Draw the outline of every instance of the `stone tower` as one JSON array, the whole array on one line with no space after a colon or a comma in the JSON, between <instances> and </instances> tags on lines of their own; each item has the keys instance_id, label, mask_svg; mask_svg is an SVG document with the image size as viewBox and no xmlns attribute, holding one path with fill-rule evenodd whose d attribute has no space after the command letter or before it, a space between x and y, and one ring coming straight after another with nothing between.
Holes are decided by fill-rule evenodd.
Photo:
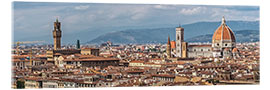
<instances>
[{"instance_id":1,"label":"stone tower","mask_svg":"<svg viewBox=\"0 0 270 90\"><path fill-rule=\"evenodd\" d=\"M76 48L79 49L80 49L80 40L77 40L77 43Z\"/></svg>"},{"instance_id":2,"label":"stone tower","mask_svg":"<svg viewBox=\"0 0 270 90\"><path fill-rule=\"evenodd\" d=\"M57 18L55 23L54 21L54 28L53 32L54 44L54 50L61 49L61 26L60 28L61 24L62 23L58 22L58 20Z\"/></svg>"},{"instance_id":3,"label":"stone tower","mask_svg":"<svg viewBox=\"0 0 270 90\"><path fill-rule=\"evenodd\" d=\"M176 57L182 57L182 43L184 40L184 28L182 28L179 24L179 27L176 27Z\"/></svg>"},{"instance_id":4,"label":"stone tower","mask_svg":"<svg viewBox=\"0 0 270 90\"><path fill-rule=\"evenodd\" d=\"M166 49L167 57L170 58L171 58L171 46L170 37L168 36L167 48Z\"/></svg>"}]
</instances>

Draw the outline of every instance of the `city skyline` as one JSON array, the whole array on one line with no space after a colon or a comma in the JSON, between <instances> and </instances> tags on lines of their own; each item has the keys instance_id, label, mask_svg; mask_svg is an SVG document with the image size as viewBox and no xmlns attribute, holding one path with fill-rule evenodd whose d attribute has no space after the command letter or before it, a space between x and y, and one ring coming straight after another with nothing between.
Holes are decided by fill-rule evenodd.
<instances>
[{"instance_id":1,"label":"city skyline","mask_svg":"<svg viewBox=\"0 0 270 90\"><path fill-rule=\"evenodd\" d=\"M43 38L34 38L38 40L51 39L52 44L41 44L41 41L14 41L11 51L12 63L11 87L15 89L46 88L81 88L104 87L136 87L159 86L187 86L210 85L260 85L260 38L259 18L250 19L252 15L248 19L252 21L233 21L237 15L251 13L255 15L258 8L237 8L238 11L245 11L248 13L240 12L232 12L227 15L230 10L228 8L220 8L216 11L222 12L222 16L212 13L211 22L203 22L191 24L185 24L177 22L183 18L167 17L174 14L162 11L177 11L177 5L143 5L145 4L135 5L125 4L117 7L113 4L102 5L98 8L84 5L76 6L78 3L67 4L65 3L24 3L20 2L19 7L29 13L40 17L32 23L45 22L42 20L38 20L44 18L49 21L51 17L46 17L51 10L60 9L55 11L60 15L54 17L54 21L50 21L47 28L51 32L41 32L38 28L35 32L24 32L30 34L42 33L49 34ZM187 15L182 17L191 22L198 19L203 20L204 15L214 10L209 10L203 11L204 9L217 8L212 6L180 6L181 10L175 15ZM91 30L87 32L79 30L85 25L91 25L89 18L92 14L83 10L93 9L100 18L94 15L94 20L97 30ZM106 15L111 16L116 13L104 13L106 9L120 11L114 8L121 8L120 15L114 16L109 19ZM141 29L146 27L163 23L170 28L161 28L162 25L158 28L150 29ZM79 13L79 17L71 19L72 23L65 18L60 19L62 13L65 17L74 16L70 13ZM39 12L27 11L29 4L33 9L42 7L49 9L49 11L43 9ZM67 45L63 44L67 40L74 41L75 44ZM80 43L90 39L95 36L99 37L87 42L88 44ZM32 24L28 27L34 27L34 24L21 21L21 24ZM185 38L195 37L196 44L191 40ZM138 25L135 28L127 25ZM114 29L121 29L130 29L123 31ZM110 22L111 26L105 28ZM78 23L73 23L82 18ZM213 17L219 17L218 21ZM231 6L230 9L237 9ZM16 29L16 19L14 25ZM19 10L15 13L21 13ZM57 7L62 6L68 5L65 7ZM45 14L37 14L41 12ZM18 18L15 14L14 18ZM21 45L23 44L31 44L29 45ZM13 37L16 38L16 33ZM107 7L105 9L100 7ZM70 6L73 8L71 11ZM14 30L13 32L19 32ZM92 44L98 42L98 44ZM13 6L18 7L18 5Z\"/></svg>"}]
</instances>

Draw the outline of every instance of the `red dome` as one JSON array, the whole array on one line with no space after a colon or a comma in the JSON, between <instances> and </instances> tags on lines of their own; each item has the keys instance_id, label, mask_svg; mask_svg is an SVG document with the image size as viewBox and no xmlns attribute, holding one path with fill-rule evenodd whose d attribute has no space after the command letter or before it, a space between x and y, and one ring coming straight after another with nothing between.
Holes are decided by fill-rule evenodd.
<instances>
[{"instance_id":1,"label":"red dome","mask_svg":"<svg viewBox=\"0 0 270 90\"><path fill-rule=\"evenodd\" d=\"M235 42L235 38L234 34L230 28L226 25L224 17L223 18L222 23L216 30L213 36L212 41L212 42L224 40L222 41L230 41Z\"/></svg>"},{"instance_id":2,"label":"red dome","mask_svg":"<svg viewBox=\"0 0 270 90\"><path fill-rule=\"evenodd\" d=\"M232 52L234 53L238 52L238 49L237 48L233 48Z\"/></svg>"}]
</instances>

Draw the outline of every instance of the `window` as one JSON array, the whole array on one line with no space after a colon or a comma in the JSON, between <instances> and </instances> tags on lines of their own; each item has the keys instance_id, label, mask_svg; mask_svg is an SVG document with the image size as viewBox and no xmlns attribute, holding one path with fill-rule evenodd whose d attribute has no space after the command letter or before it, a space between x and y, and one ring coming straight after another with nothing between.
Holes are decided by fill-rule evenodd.
<instances>
[{"instance_id":1,"label":"window","mask_svg":"<svg viewBox=\"0 0 270 90\"><path fill-rule=\"evenodd\" d=\"M219 46L219 44L216 45Z\"/></svg>"},{"instance_id":2,"label":"window","mask_svg":"<svg viewBox=\"0 0 270 90\"><path fill-rule=\"evenodd\" d=\"M196 51L196 49L193 50Z\"/></svg>"},{"instance_id":3,"label":"window","mask_svg":"<svg viewBox=\"0 0 270 90\"><path fill-rule=\"evenodd\" d=\"M224 45L227 46L227 44Z\"/></svg>"},{"instance_id":4,"label":"window","mask_svg":"<svg viewBox=\"0 0 270 90\"><path fill-rule=\"evenodd\" d=\"M203 49L200 50L203 51Z\"/></svg>"}]
</instances>

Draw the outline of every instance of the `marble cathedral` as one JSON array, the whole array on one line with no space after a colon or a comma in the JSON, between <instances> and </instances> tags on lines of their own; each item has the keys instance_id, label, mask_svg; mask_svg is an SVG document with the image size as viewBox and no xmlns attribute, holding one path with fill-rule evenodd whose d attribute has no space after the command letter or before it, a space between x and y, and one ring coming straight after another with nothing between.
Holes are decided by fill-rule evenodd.
<instances>
[{"instance_id":1,"label":"marble cathedral","mask_svg":"<svg viewBox=\"0 0 270 90\"><path fill-rule=\"evenodd\" d=\"M197 45L188 45L188 43L184 41L184 28L180 26L178 27L176 27L176 41L174 42L175 44L175 50L173 50L175 52L174 55L172 55L172 48L170 47L171 45L169 37L168 36L167 51L167 57L169 57L169 58L173 56L175 57L182 58L187 58L206 57L225 58L231 58L236 56L238 52L238 50L236 47L236 43L235 36L232 30L226 24L225 18L223 16L221 24L216 30L213 35L212 39L212 43L211 45L207 44Z\"/></svg>"}]
</instances>

